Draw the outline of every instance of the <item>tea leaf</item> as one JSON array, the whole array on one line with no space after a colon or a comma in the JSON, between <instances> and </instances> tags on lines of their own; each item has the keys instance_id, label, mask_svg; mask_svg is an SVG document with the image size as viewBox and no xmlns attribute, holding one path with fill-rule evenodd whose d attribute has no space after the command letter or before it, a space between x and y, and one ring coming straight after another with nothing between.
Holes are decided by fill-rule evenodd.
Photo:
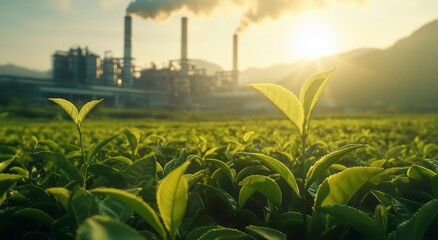
<instances>
[{"instance_id":1,"label":"tea leaf","mask_svg":"<svg viewBox=\"0 0 438 240\"><path fill-rule=\"evenodd\" d=\"M395 231L390 234L390 239L403 239L401 240L408 239L424 239L424 234L426 233L427 229L433 227L437 227L432 225L432 224L438 215L438 199L435 199L422 206L415 214L411 219L406 221L399 225Z\"/></svg>"},{"instance_id":2,"label":"tea leaf","mask_svg":"<svg viewBox=\"0 0 438 240\"><path fill-rule=\"evenodd\" d=\"M255 239L245 233L240 231L236 229L226 228L220 227L222 228L218 228L212 229L203 234L198 240L202 240L221 239L227 239L240 240Z\"/></svg>"},{"instance_id":3,"label":"tea leaf","mask_svg":"<svg viewBox=\"0 0 438 240\"><path fill-rule=\"evenodd\" d=\"M281 205L282 199L282 193L278 185L275 181L268 177L261 175L251 175L240 182L238 185L243 186L240 191L239 196L239 205L241 209L253 194L255 191L259 192L267 198L273 203L278 206Z\"/></svg>"},{"instance_id":4,"label":"tea leaf","mask_svg":"<svg viewBox=\"0 0 438 240\"><path fill-rule=\"evenodd\" d=\"M219 188L214 187L209 185L204 184L200 184L200 186L202 186L207 189L214 194L224 202L231 210L236 211L238 210L238 205L235 199L229 194L225 191Z\"/></svg>"},{"instance_id":5,"label":"tea leaf","mask_svg":"<svg viewBox=\"0 0 438 240\"><path fill-rule=\"evenodd\" d=\"M399 145L401 146L396 146L389 149L388 150L385 154L385 158L388 159L394 158L398 156L401 152L407 148L405 145Z\"/></svg>"},{"instance_id":6,"label":"tea leaf","mask_svg":"<svg viewBox=\"0 0 438 240\"><path fill-rule=\"evenodd\" d=\"M204 161L212 164L222 170L225 175L229 178L231 182L234 182L234 179L233 174L229 166L223 162L219 160L215 159L205 159Z\"/></svg>"},{"instance_id":7,"label":"tea leaf","mask_svg":"<svg viewBox=\"0 0 438 240\"><path fill-rule=\"evenodd\" d=\"M426 168L419 165L414 164L408 169L407 174L409 178L422 182L423 181L430 181L430 179L437 175L436 173Z\"/></svg>"},{"instance_id":8,"label":"tea leaf","mask_svg":"<svg viewBox=\"0 0 438 240\"><path fill-rule=\"evenodd\" d=\"M56 188L49 188L45 191L53 195L57 201L59 201L63 207L67 210L69 210L69 206L70 192L68 189L59 187L54 187Z\"/></svg>"},{"instance_id":9,"label":"tea leaf","mask_svg":"<svg viewBox=\"0 0 438 240\"><path fill-rule=\"evenodd\" d=\"M142 183L143 182L156 179L156 169L157 165L156 163L155 156L154 155L150 155L136 161L131 165L127 167L123 173L124 178L129 187L134 187Z\"/></svg>"},{"instance_id":10,"label":"tea leaf","mask_svg":"<svg viewBox=\"0 0 438 240\"><path fill-rule=\"evenodd\" d=\"M76 219L76 223L79 225L83 223L86 219L94 215L99 214L99 209L97 204L96 197L89 192L89 191L76 187L72 192L70 198L69 204L71 211Z\"/></svg>"},{"instance_id":11,"label":"tea leaf","mask_svg":"<svg viewBox=\"0 0 438 240\"><path fill-rule=\"evenodd\" d=\"M319 73L306 80L303 85L300 92L300 102L301 102L305 118L309 118L311 114L327 84L335 69L334 68L325 72Z\"/></svg>"},{"instance_id":12,"label":"tea leaf","mask_svg":"<svg viewBox=\"0 0 438 240\"><path fill-rule=\"evenodd\" d=\"M180 154L177 158L173 159L166 163L166 164L163 171L164 176L166 176L172 171L183 164L184 163L185 163L189 156L187 149L184 148L180 150Z\"/></svg>"},{"instance_id":13,"label":"tea leaf","mask_svg":"<svg viewBox=\"0 0 438 240\"><path fill-rule=\"evenodd\" d=\"M245 142L248 142L253 135L254 135L255 131L248 131L250 132L246 132L243 137L243 141Z\"/></svg>"},{"instance_id":14,"label":"tea leaf","mask_svg":"<svg viewBox=\"0 0 438 240\"><path fill-rule=\"evenodd\" d=\"M188 196L188 184L186 178L184 178L183 174L190 164L190 161L187 161L169 173L160 183L157 190L157 202L159 210L165 226L168 231L170 235L170 239L173 239L176 234L178 228L181 223L186 209Z\"/></svg>"},{"instance_id":15,"label":"tea leaf","mask_svg":"<svg viewBox=\"0 0 438 240\"><path fill-rule=\"evenodd\" d=\"M92 162L91 161L98 152L109 143L114 139L119 136L121 135L119 134L112 136L105 139L93 146L90 150L87 155L87 158L88 162Z\"/></svg>"},{"instance_id":16,"label":"tea leaf","mask_svg":"<svg viewBox=\"0 0 438 240\"><path fill-rule=\"evenodd\" d=\"M435 198L438 198L438 175L435 175L435 176L431 178L431 180L432 192Z\"/></svg>"},{"instance_id":17,"label":"tea leaf","mask_svg":"<svg viewBox=\"0 0 438 240\"><path fill-rule=\"evenodd\" d=\"M9 169L10 172L19 174L20 175L24 177L22 178L28 179L29 177L29 171L27 169L20 167L14 166Z\"/></svg>"},{"instance_id":18,"label":"tea leaf","mask_svg":"<svg viewBox=\"0 0 438 240\"><path fill-rule=\"evenodd\" d=\"M290 170L281 162L278 160L263 154L257 153L253 153L241 152L240 154L252 156L256 157L259 160L265 165L267 166L277 173L281 175L281 176L291 188L296 195L299 196L299 190L294 176Z\"/></svg>"},{"instance_id":19,"label":"tea leaf","mask_svg":"<svg viewBox=\"0 0 438 240\"><path fill-rule=\"evenodd\" d=\"M382 240L386 239L385 233L384 233L382 228L380 228L374 220L365 213L355 208L345 205L337 204L327 206L325 207L319 208L319 211L329 214L335 217L337 221L347 225L351 226L360 232L364 235L368 237L368 239L382 239Z\"/></svg>"},{"instance_id":20,"label":"tea leaf","mask_svg":"<svg viewBox=\"0 0 438 240\"><path fill-rule=\"evenodd\" d=\"M320 207L329 206L335 204L347 204L354 194L359 191L361 187L365 184L374 176L384 170L382 168L364 167L353 167L355 168L350 168L329 177L325 179L323 183L318 188L316 197L315 202L315 207Z\"/></svg>"},{"instance_id":21,"label":"tea leaf","mask_svg":"<svg viewBox=\"0 0 438 240\"><path fill-rule=\"evenodd\" d=\"M63 148L61 147L55 142L51 140L46 140L47 139L43 140L39 140L37 147L42 149L40 150L46 150L41 148L43 146L47 146L50 151L57 152L63 154L65 152Z\"/></svg>"},{"instance_id":22,"label":"tea leaf","mask_svg":"<svg viewBox=\"0 0 438 240\"><path fill-rule=\"evenodd\" d=\"M327 215L323 213L317 211L313 211L312 215L309 220L308 233L308 239L312 239L313 240L317 239L321 239L321 236L325 230L326 225L325 225L327 217Z\"/></svg>"},{"instance_id":23,"label":"tea leaf","mask_svg":"<svg viewBox=\"0 0 438 240\"><path fill-rule=\"evenodd\" d=\"M78 115L79 114L77 108L70 102L64 99L58 98L49 98L49 99L57 104L68 113L69 116L71 117L75 124L79 124Z\"/></svg>"},{"instance_id":24,"label":"tea leaf","mask_svg":"<svg viewBox=\"0 0 438 240\"><path fill-rule=\"evenodd\" d=\"M133 157L134 157L138 150L138 146L140 139L140 134L138 131L138 130L133 129L125 128L123 132L126 136L130 145L132 158Z\"/></svg>"},{"instance_id":25,"label":"tea leaf","mask_svg":"<svg viewBox=\"0 0 438 240\"><path fill-rule=\"evenodd\" d=\"M302 224L303 222L303 218L302 213L298 212L291 211L289 212L285 212L275 217L274 221L276 225L274 226L289 226L293 225Z\"/></svg>"},{"instance_id":26,"label":"tea leaf","mask_svg":"<svg viewBox=\"0 0 438 240\"><path fill-rule=\"evenodd\" d=\"M14 216L19 216L17 217L28 219L40 224L42 224L46 226L51 227L54 220L52 217L45 212L39 209L33 208L23 208L25 209L21 209L14 213Z\"/></svg>"},{"instance_id":27,"label":"tea leaf","mask_svg":"<svg viewBox=\"0 0 438 240\"><path fill-rule=\"evenodd\" d=\"M384 193L380 191L374 190L371 191L371 192L376 199L385 207L390 207L392 205L390 197L388 196Z\"/></svg>"},{"instance_id":28,"label":"tea leaf","mask_svg":"<svg viewBox=\"0 0 438 240\"><path fill-rule=\"evenodd\" d=\"M389 213L388 208L380 204L376 206L375 211L375 220L378 226L386 232L388 229L388 218Z\"/></svg>"},{"instance_id":29,"label":"tea leaf","mask_svg":"<svg viewBox=\"0 0 438 240\"><path fill-rule=\"evenodd\" d=\"M106 216L101 216L97 215L87 219L82 225L78 228L76 236L76 240L91 240L89 239L98 240L118 240L122 239L135 240L146 240L141 234L131 227L118 221Z\"/></svg>"},{"instance_id":30,"label":"tea leaf","mask_svg":"<svg viewBox=\"0 0 438 240\"><path fill-rule=\"evenodd\" d=\"M337 162L344 156L348 153L352 151L361 147L363 147L366 145L359 145L357 144L353 145L348 145L342 148L328 154L323 157L319 160L314 163L307 173L305 188L309 188L310 186L316 178L320 177L325 170L326 170L332 165Z\"/></svg>"},{"instance_id":31,"label":"tea leaf","mask_svg":"<svg viewBox=\"0 0 438 240\"><path fill-rule=\"evenodd\" d=\"M84 177L80 171L67 159L63 156L60 155L56 153L44 151L45 152L39 152L35 154L33 154L34 159L35 159L39 161L51 161L64 171L81 186L84 186Z\"/></svg>"},{"instance_id":32,"label":"tea leaf","mask_svg":"<svg viewBox=\"0 0 438 240\"><path fill-rule=\"evenodd\" d=\"M23 178L23 176L22 175L12 174L8 174L0 173L0 206L4 199L3 197L4 195L9 189L11 187L19 180Z\"/></svg>"},{"instance_id":33,"label":"tea leaf","mask_svg":"<svg viewBox=\"0 0 438 240\"><path fill-rule=\"evenodd\" d=\"M104 99L99 99L101 100L93 100L85 104L81 109L78 114L77 119L77 120L79 124L82 123L87 114L98 104Z\"/></svg>"},{"instance_id":34,"label":"tea leaf","mask_svg":"<svg viewBox=\"0 0 438 240\"><path fill-rule=\"evenodd\" d=\"M100 162L103 164L104 164L108 162L117 162L130 166L128 165L132 165L132 160L126 157L122 156L113 156L115 157L110 157L105 159Z\"/></svg>"},{"instance_id":35,"label":"tea leaf","mask_svg":"<svg viewBox=\"0 0 438 240\"><path fill-rule=\"evenodd\" d=\"M295 127L299 130L300 134L303 134L303 130L304 116L303 108L300 102L296 96L290 91L282 86L274 84L262 83L255 84L247 84L250 86L258 90L264 95L277 107L289 118Z\"/></svg>"},{"instance_id":36,"label":"tea leaf","mask_svg":"<svg viewBox=\"0 0 438 240\"><path fill-rule=\"evenodd\" d=\"M112 197L114 199L128 206L138 214L145 221L160 235L162 239L167 239L167 235L163 226L158 216L155 212L152 207L151 207L145 202L141 199L135 195L122 190L110 188L97 188L89 191L95 193L102 193Z\"/></svg>"},{"instance_id":37,"label":"tea leaf","mask_svg":"<svg viewBox=\"0 0 438 240\"><path fill-rule=\"evenodd\" d=\"M252 166L246 167L239 171L235 178L236 183L237 182L239 182L242 180L246 177L254 173L255 172L265 171L269 171L269 170L266 166L262 165L254 165L256 166Z\"/></svg>"},{"instance_id":38,"label":"tea leaf","mask_svg":"<svg viewBox=\"0 0 438 240\"><path fill-rule=\"evenodd\" d=\"M97 176L103 177L107 179L111 184L113 187L120 188L125 188L127 185L125 180L122 174L116 169L106 165L100 164L91 164L88 169L89 171Z\"/></svg>"},{"instance_id":39,"label":"tea leaf","mask_svg":"<svg viewBox=\"0 0 438 240\"><path fill-rule=\"evenodd\" d=\"M224 228L221 226L203 226L195 229L188 233L185 238L187 240L199 240L201 236L205 234L207 232L213 229L215 229Z\"/></svg>"},{"instance_id":40,"label":"tea leaf","mask_svg":"<svg viewBox=\"0 0 438 240\"><path fill-rule=\"evenodd\" d=\"M133 215L134 211L128 206L116 200L109 196L105 200L101 201L98 203L100 214L111 217L121 222L125 222Z\"/></svg>"},{"instance_id":41,"label":"tea leaf","mask_svg":"<svg viewBox=\"0 0 438 240\"><path fill-rule=\"evenodd\" d=\"M287 238L286 234L283 233L275 229L267 227L256 226L250 225L251 226L247 226L246 229L268 240L286 240Z\"/></svg>"},{"instance_id":42,"label":"tea leaf","mask_svg":"<svg viewBox=\"0 0 438 240\"><path fill-rule=\"evenodd\" d=\"M15 160L18 155L19 154L16 154L11 158L2 162L0 162L0 172L1 174L4 170L5 169Z\"/></svg>"}]
</instances>

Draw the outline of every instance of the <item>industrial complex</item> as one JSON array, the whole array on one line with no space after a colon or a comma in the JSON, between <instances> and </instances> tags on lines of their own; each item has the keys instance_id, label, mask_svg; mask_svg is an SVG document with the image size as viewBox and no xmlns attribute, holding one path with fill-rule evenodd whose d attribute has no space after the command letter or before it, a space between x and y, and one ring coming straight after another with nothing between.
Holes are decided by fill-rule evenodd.
<instances>
[{"instance_id":1,"label":"industrial complex","mask_svg":"<svg viewBox=\"0 0 438 240\"><path fill-rule=\"evenodd\" d=\"M178 60L169 60L167 66L160 68L154 66L144 69L140 69L135 66L135 60L132 50L132 17L128 15L124 17L124 57L113 57L111 51L106 51L103 57L92 52L87 48L73 47L66 51L57 51L52 55L53 79L38 79L13 76L0 76L1 91L15 91L24 93L36 103L46 101L48 97L60 97L73 101L85 101L98 98L105 98L105 105L119 107L153 107L195 109L213 109L227 105L237 98L241 102L251 102L253 98L257 98L255 92L244 92L238 90L238 80L239 76L238 63L238 34L232 35L233 47L230 56L234 62L231 71L219 71L212 75L207 75L206 70L198 67L188 56L188 20L185 16L181 20L181 54Z\"/></svg>"}]
</instances>

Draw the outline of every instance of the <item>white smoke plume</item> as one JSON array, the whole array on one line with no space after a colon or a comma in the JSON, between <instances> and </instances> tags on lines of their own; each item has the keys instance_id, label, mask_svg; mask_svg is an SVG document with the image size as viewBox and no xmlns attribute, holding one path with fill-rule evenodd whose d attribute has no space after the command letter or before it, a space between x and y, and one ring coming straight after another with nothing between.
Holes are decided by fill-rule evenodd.
<instances>
[{"instance_id":1,"label":"white smoke plume","mask_svg":"<svg viewBox=\"0 0 438 240\"><path fill-rule=\"evenodd\" d=\"M196 15L201 14L208 15L214 12L215 9L221 5L234 5L242 9L242 15L240 23L236 29L236 33L239 33L243 31L252 23L258 23L268 19L276 19L285 14L293 14L307 9L320 8L334 2L349 3L362 3L367 0L135 0L130 3L127 9L127 14L134 14L146 19L164 19L168 17L172 14L182 9L186 9Z\"/></svg>"},{"instance_id":2,"label":"white smoke plume","mask_svg":"<svg viewBox=\"0 0 438 240\"><path fill-rule=\"evenodd\" d=\"M129 14L134 14L146 19L165 19L173 13L178 11L182 9L185 9L195 14L196 15L200 14L204 14L208 15L223 1L217 0L135 0L128 5L127 12Z\"/></svg>"}]
</instances>

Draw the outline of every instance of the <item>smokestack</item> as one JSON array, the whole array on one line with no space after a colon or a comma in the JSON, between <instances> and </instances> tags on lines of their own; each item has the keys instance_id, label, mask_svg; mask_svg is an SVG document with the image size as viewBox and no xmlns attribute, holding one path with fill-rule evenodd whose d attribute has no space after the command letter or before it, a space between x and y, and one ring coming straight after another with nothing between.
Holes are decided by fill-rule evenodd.
<instances>
[{"instance_id":1,"label":"smokestack","mask_svg":"<svg viewBox=\"0 0 438 240\"><path fill-rule=\"evenodd\" d=\"M133 85L132 63L131 61L132 55L131 57L132 50L131 46L132 32L132 20L131 16L127 15L126 15L124 19L124 50L123 69L122 76L123 82L123 86L128 87Z\"/></svg>"},{"instance_id":2,"label":"smokestack","mask_svg":"<svg viewBox=\"0 0 438 240\"><path fill-rule=\"evenodd\" d=\"M187 74L188 70L187 48L187 17L182 17L181 22L181 71L185 74Z\"/></svg>"},{"instance_id":3,"label":"smokestack","mask_svg":"<svg viewBox=\"0 0 438 240\"><path fill-rule=\"evenodd\" d=\"M233 74L233 80L235 85L239 84L238 83L238 76L239 72L238 67L238 36L239 35L235 34L233 36L233 70L232 68Z\"/></svg>"}]
</instances>

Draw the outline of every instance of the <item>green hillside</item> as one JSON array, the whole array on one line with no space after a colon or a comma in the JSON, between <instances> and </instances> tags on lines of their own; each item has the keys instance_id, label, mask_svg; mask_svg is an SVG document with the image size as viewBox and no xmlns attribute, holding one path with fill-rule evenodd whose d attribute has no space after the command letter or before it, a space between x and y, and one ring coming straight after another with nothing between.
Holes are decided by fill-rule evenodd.
<instances>
[{"instance_id":1,"label":"green hillside","mask_svg":"<svg viewBox=\"0 0 438 240\"><path fill-rule=\"evenodd\" d=\"M336 101L338 105L345 107L385 107L390 106L405 109L413 107L417 109L438 109L438 19L425 25L407 37L398 41L392 46L386 49L381 49L368 50L349 58L348 54L334 56L313 61L282 80L278 82L295 91L309 75L327 68L338 66L335 75L326 92L325 97Z\"/></svg>"}]
</instances>

